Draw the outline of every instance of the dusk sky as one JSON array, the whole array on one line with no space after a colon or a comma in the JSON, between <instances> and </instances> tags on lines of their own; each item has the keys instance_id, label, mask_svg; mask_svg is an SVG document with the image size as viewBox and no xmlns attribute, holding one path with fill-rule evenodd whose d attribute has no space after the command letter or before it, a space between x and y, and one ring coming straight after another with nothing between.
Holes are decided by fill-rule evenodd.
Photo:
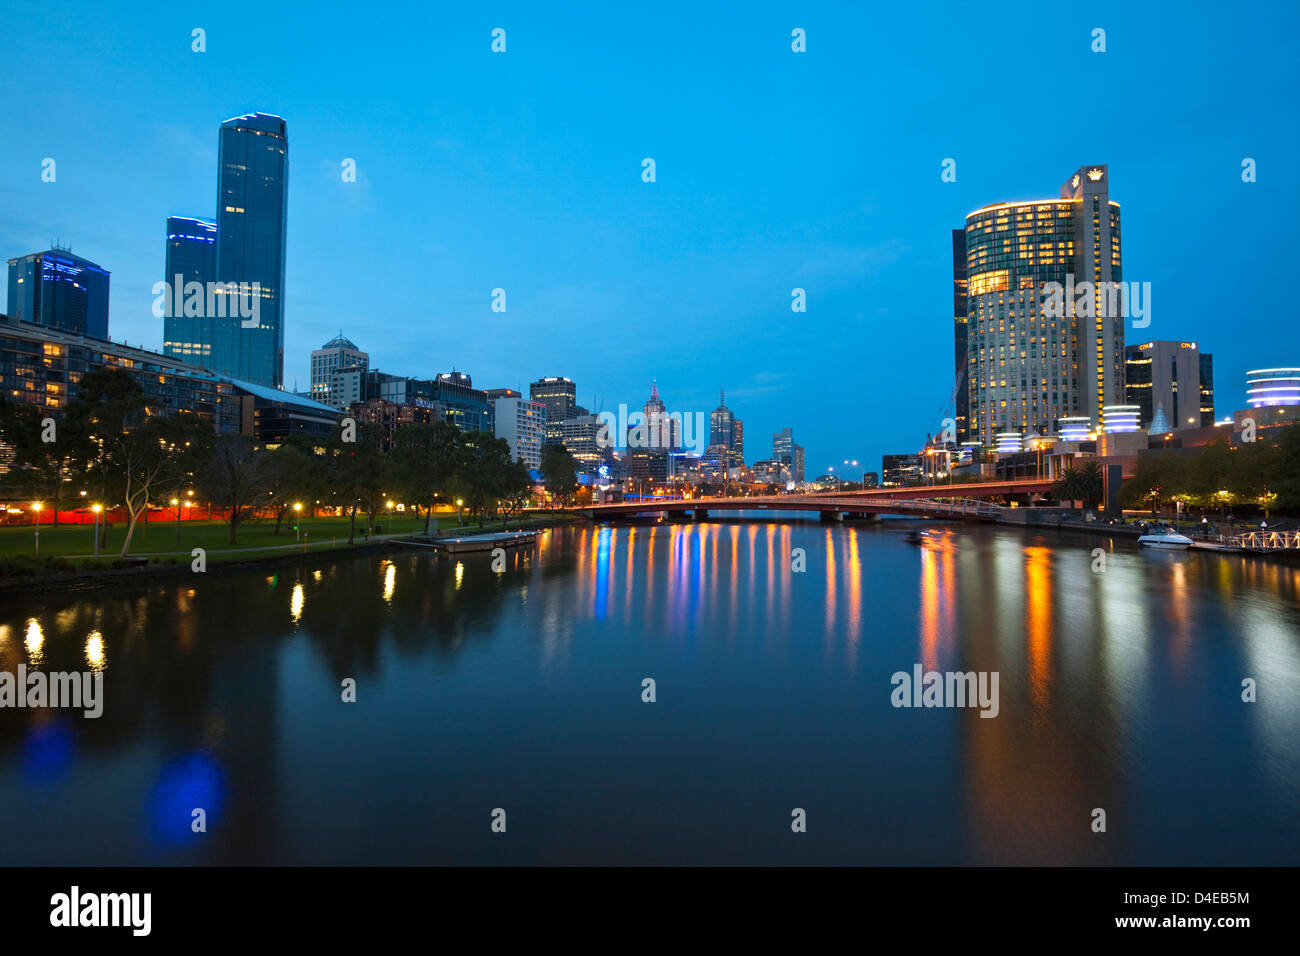
<instances>
[{"instance_id":1,"label":"dusk sky","mask_svg":"<svg viewBox=\"0 0 1300 956\"><path fill-rule=\"evenodd\" d=\"M1177 19L1130 4L979 4L941 14L926 4L737 4L721 11L704 4L582 5L499 4L464 13L427 4L317 4L307 16L267 3L100 5L6 5L4 148L0 150L0 259L43 250L55 239L112 272L111 337L161 350L163 322L151 313L153 283L162 279L166 216L214 216L219 123L252 110L287 118L290 155L285 384L307 389L309 352L343 329L382 371L424 377L453 369L471 373L475 386L526 389L540 375L568 375L591 410L642 405L655 378L669 411L710 411L721 387L745 427L747 461L770 457L772 432L792 425L811 478L847 457L879 471L881 454L915 452L948 411L953 384L951 233L971 210L999 200L1050 198L1078 166L1109 163L1112 197L1122 205L1124 279L1152 284L1152 324L1127 340L1192 339L1214 355L1217 418L1244 406L1246 369L1300 363L1294 294L1300 234L1294 38L1300 25L1296 4L1184 5ZM807 289L807 313L790 311L793 287ZM491 53L491 30L506 29L507 53ZM190 52L193 28L206 29L207 53ZM494 287L506 289L508 312L489 310ZM793 28L807 30L807 53L791 52ZM957 182L940 181L943 158L957 160ZM1258 182L1242 182L1243 158L1257 160ZM343 159L356 159L358 182L341 181ZM57 182L41 181L43 158L56 159ZM644 157L656 160L657 182L641 181ZM1106 53L1090 51L1096 27L1106 29Z\"/></svg>"}]
</instances>

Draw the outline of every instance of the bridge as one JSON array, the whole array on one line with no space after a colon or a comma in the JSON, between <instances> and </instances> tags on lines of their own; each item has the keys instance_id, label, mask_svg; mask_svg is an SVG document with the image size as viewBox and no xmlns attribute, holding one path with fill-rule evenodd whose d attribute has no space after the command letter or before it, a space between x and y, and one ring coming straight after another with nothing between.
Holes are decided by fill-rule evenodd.
<instances>
[{"instance_id":1,"label":"bridge","mask_svg":"<svg viewBox=\"0 0 1300 956\"><path fill-rule=\"evenodd\" d=\"M1227 538L1227 544L1246 550L1259 551L1300 550L1300 531L1257 531L1239 535Z\"/></svg>"},{"instance_id":2,"label":"bridge","mask_svg":"<svg viewBox=\"0 0 1300 956\"><path fill-rule=\"evenodd\" d=\"M706 519L711 511L781 511L814 511L829 519L839 515L900 514L922 517L961 517L994 521L1003 509L983 498L1041 494L1048 491L1053 483L1049 480L1028 479L1006 481L794 495L682 498L663 498L587 506L573 509L596 521L649 513L691 514L696 521Z\"/></svg>"}]
</instances>

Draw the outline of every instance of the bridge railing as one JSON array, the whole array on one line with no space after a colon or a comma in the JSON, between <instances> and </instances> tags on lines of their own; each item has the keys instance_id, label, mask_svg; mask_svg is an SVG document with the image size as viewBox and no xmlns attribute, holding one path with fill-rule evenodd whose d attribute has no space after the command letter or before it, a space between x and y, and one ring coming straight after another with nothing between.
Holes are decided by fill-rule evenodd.
<instances>
[{"instance_id":1,"label":"bridge railing","mask_svg":"<svg viewBox=\"0 0 1300 956\"><path fill-rule=\"evenodd\" d=\"M1300 549L1300 531L1293 532L1283 531L1256 531L1234 536L1228 538L1228 543L1248 550L1263 550L1261 551L1292 549Z\"/></svg>"}]
</instances>

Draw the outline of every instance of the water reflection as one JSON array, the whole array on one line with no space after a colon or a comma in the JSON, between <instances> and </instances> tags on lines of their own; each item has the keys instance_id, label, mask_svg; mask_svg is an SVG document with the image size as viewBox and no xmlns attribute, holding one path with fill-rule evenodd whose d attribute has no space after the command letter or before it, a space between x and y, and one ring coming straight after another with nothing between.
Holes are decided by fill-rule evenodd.
<instances>
[{"instance_id":1,"label":"water reflection","mask_svg":"<svg viewBox=\"0 0 1300 956\"><path fill-rule=\"evenodd\" d=\"M222 573L182 587L165 580L0 610L0 669L104 670L107 705L99 721L48 710L0 709L0 802L26 823L0 846L0 863L479 862L474 812L508 798L556 826L532 846L550 862L609 863L630 852L660 863L791 862L752 836L787 797L772 781L796 780L838 824L837 839L800 862L1282 863L1300 858L1300 757L1300 569L1217 555L1147 555L1122 542L973 527L917 546L888 526L720 521L703 524L563 528L536 547L510 550L500 572L489 555L396 554L258 574ZM972 710L891 708L889 675L919 662L927 669L998 672L1000 716L985 720ZM679 837L681 814L721 803L737 809L706 836ZM1117 839L1095 839L1088 826L1093 807L1107 808ZM357 679L361 704L339 704L342 679ZM189 816L198 805L208 810L208 834L196 839ZM641 704L640 680L655 677L660 701ZM1241 701L1242 679L1258 682L1258 702ZM1106 550L1105 571L1092 570L1094 548ZM503 860L537 861L512 848Z\"/></svg>"}]
</instances>

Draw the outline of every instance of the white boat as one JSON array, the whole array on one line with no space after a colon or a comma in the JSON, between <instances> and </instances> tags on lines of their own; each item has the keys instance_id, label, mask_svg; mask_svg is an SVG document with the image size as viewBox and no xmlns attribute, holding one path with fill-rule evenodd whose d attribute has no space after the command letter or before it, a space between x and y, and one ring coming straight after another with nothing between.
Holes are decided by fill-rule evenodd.
<instances>
[{"instance_id":1,"label":"white boat","mask_svg":"<svg viewBox=\"0 0 1300 956\"><path fill-rule=\"evenodd\" d=\"M1157 531L1139 536L1138 544L1156 548L1167 549L1185 550L1191 546L1193 542L1191 538L1185 536L1170 528L1164 528Z\"/></svg>"}]
</instances>

